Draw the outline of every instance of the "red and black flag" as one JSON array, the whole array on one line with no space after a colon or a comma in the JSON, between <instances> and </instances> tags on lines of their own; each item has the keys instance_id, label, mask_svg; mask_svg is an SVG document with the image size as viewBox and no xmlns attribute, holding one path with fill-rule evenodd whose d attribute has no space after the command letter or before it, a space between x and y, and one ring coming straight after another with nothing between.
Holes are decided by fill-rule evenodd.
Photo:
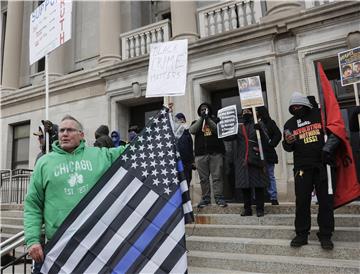
<instances>
[{"instance_id":1,"label":"red and black flag","mask_svg":"<svg viewBox=\"0 0 360 274\"><path fill-rule=\"evenodd\" d=\"M321 63L317 63L317 68L318 78L320 82L320 94L324 98L322 108L322 115L326 130L329 131L335 135L342 141L339 149L337 149L336 160L336 187L334 195L334 208L337 208L346 204L360 197L360 185L357 178L356 169L351 146L346 132L346 128L340 110L340 108L331 85L324 72Z\"/></svg>"}]
</instances>

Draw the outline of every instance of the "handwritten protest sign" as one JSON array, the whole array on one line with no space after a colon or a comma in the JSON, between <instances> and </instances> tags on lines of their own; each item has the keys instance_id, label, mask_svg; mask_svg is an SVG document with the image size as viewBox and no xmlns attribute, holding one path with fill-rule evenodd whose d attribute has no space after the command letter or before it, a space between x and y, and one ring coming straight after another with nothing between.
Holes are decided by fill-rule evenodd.
<instances>
[{"instance_id":1,"label":"handwritten protest sign","mask_svg":"<svg viewBox=\"0 0 360 274\"><path fill-rule=\"evenodd\" d=\"M180 96L185 94L187 70L188 40L180 40L151 44L150 47L150 57L146 93L146 97Z\"/></svg>"},{"instance_id":2,"label":"handwritten protest sign","mask_svg":"<svg viewBox=\"0 0 360 274\"><path fill-rule=\"evenodd\" d=\"M238 79L238 85L241 104L242 109L254 107L263 106L264 102L262 94L261 84L259 76L254 76L252 77Z\"/></svg>"},{"instance_id":3,"label":"handwritten protest sign","mask_svg":"<svg viewBox=\"0 0 360 274\"><path fill-rule=\"evenodd\" d=\"M360 82L360 47L357 47L352 49L338 53L339 66L341 78L341 85L344 86L357 83L358 82Z\"/></svg>"},{"instance_id":4,"label":"handwritten protest sign","mask_svg":"<svg viewBox=\"0 0 360 274\"><path fill-rule=\"evenodd\" d=\"M31 13L30 20L29 51L30 49L30 65L34 63L67 41L71 38L71 34L72 0L45 0L42 4Z\"/></svg>"},{"instance_id":5,"label":"handwritten protest sign","mask_svg":"<svg viewBox=\"0 0 360 274\"><path fill-rule=\"evenodd\" d=\"M238 132L238 127L237 110L236 105L232 105L218 110L218 118L221 120L217 123L218 137L219 138L223 138L228 136L237 134Z\"/></svg>"}]
</instances>

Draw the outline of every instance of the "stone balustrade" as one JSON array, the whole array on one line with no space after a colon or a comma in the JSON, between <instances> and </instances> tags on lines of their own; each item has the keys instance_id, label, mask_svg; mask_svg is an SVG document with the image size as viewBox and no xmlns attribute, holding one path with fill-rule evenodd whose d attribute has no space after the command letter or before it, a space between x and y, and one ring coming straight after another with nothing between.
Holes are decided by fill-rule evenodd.
<instances>
[{"instance_id":1,"label":"stone balustrade","mask_svg":"<svg viewBox=\"0 0 360 274\"><path fill-rule=\"evenodd\" d=\"M335 0L312 0L310 1L305 1L305 8L311 8L326 4L330 3L331 2L335 2Z\"/></svg>"},{"instance_id":2,"label":"stone balustrade","mask_svg":"<svg viewBox=\"0 0 360 274\"><path fill-rule=\"evenodd\" d=\"M150 44L153 43L169 41L171 34L170 20L166 19L140 28L129 31L120 35L121 45L122 61L127 59L144 55L150 53Z\"/></svg>"},{"instance_id":3,"label":"stone balustrade","mask_svg":"<svg viewBox=\"0 0 360 274\"><path fill-rule=\"evenodd\" d=\"M260 1L248 0L242 1L228 1L198 9L199 27L200 37L202 38L236 29L253 24L257 23L262 16L261 3Z\"/></svg>"}]
</instances>

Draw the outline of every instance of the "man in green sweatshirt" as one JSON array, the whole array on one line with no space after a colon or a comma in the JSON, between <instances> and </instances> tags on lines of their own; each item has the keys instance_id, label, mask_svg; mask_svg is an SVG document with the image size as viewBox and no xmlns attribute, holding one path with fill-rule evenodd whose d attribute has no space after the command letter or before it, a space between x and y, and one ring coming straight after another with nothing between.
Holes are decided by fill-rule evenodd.
<instances>
[{"instance_id":1,"label":"man in green sweatshirt","mask_svg":"<svg viewBox=\"0 0 360 274\"><path fill-rule=\"evenodd\" d=\"M59 126L59 136L58 141L54 142L52 146L53 150L39 159L36 165L30 181L30 186L25 200L24 209L24 217L25 239L29 254L35 262L40 263L43 261L44 257L40 239L42 225L45 224L45 232L47 240L50 240L69 213L96 183L117 158L126 150L124 146L109 149L105 148L89 147L85 146L84 135L83 129L81 123L71 116L65 116L62 120Z\"/></svg>"}]
</instances>

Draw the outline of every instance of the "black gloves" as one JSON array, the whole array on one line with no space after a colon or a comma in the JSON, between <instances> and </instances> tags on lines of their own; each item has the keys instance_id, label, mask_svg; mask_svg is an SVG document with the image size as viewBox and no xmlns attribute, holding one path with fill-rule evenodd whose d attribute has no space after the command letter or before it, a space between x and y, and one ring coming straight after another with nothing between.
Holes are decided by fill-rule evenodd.
<instances>
[{"instance_id":1,"label":"black gloves","mask_svg":"<svg viewBox=\"0 0 360 274\"><path fill-rule=\"evenodd\" d=\"M324 164L327 164L331 166L335 166L336 164L336 150L340 143L340 139L335 135L334 134L330 134L325 144L322 149L322 160Z\"/></svg>"},{"instance_id":2,"label":"black gloves","mask_svg":"<svg viewBox=\"0 0 360 274\"><path fill-rule=\"evenodd\" d=\"M203 119L207 119L208 118L208 114L204 112L202 114L201 112L201 116Z\"/></svg>"},{"instance_id":3,"label":"black gloves","mask_svg":"<svg viewBox=\"0 0 360 274\"><path fill-rule=\"evenodd\" d=\"M47 133L52 134L53 127L53 123L49 120L42 120L42 124L43 122L45 132L49 132Z\"/></svg>"},{"instance_id":4,"label":"black gloves","mask_svg":"<svg viewBox=\"0 0 360 274\"><path fill-rule=\"evenodd\" d=\"M254 129L257 130L261 130L261 127L259 123L255 123L257 124L254 124Z\"/></svg>"}]
</instances>

